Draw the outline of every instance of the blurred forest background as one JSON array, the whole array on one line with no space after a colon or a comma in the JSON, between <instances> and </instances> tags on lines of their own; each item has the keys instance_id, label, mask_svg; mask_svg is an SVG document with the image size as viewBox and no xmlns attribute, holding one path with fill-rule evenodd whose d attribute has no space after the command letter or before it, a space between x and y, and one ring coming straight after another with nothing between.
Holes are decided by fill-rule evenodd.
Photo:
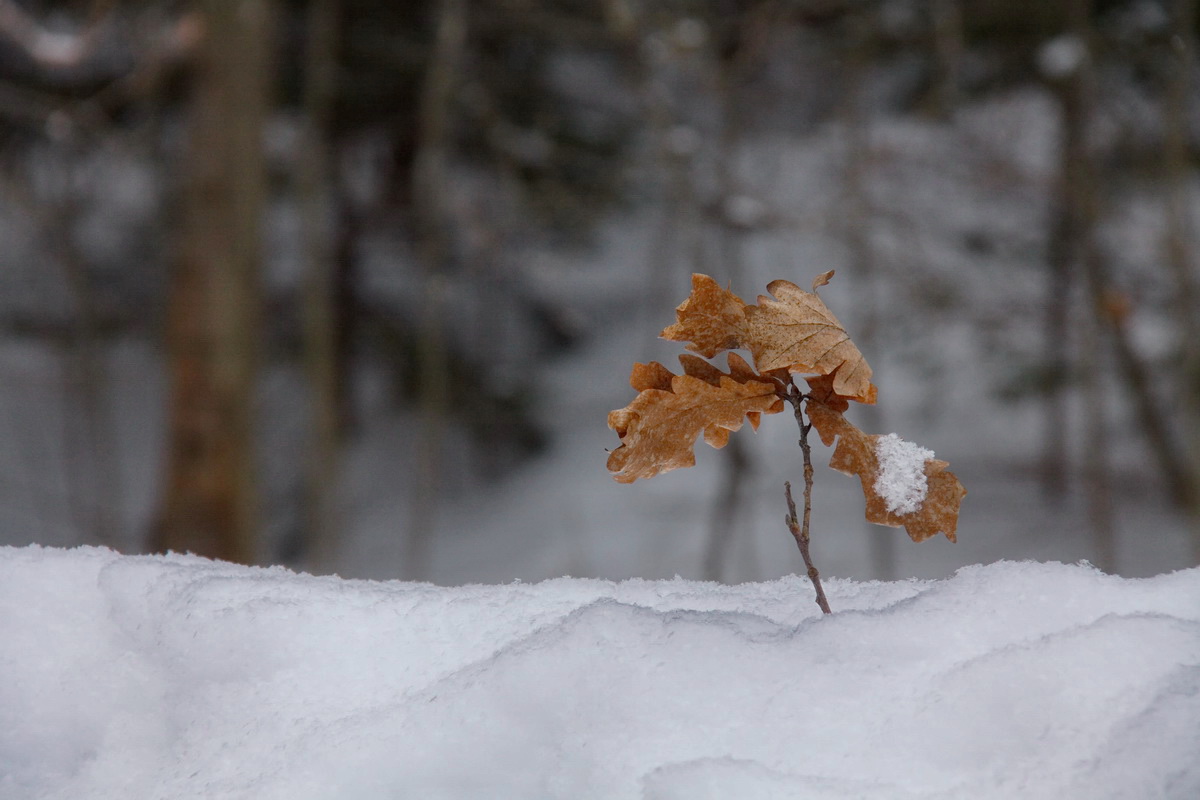
<instances>
[{"instance_id":1,"label":"blurred forest background","mask_svg":"<svg viewBox=\"0 0 1200 800\"><path fill-rule=\"evenodd\" d=\"M1200 313L1196 234L1200 126L1194 0L0 0L0 543L105 544L129 553L178 549L246 563L277 563L352 576L492 581L575 575L760 579L796 570L779 487L799 474L794 428L784 422L702 455L698 468L619 488L605 474L605 412L629 402L628 371L634 360L672 360L678 349L653 341L699 270L750 298L775 277L799 282L837 267L825 296L876 370L881 404L856 419L868 431L895 431L947 457L968 488L958 545L898 543L899 530L866 531L853 479L818 474L814 551L826 575L869 577L932 574L993 557L1087 559L1106 569L1144 575L1200 562Z\"/></svg>"}]
</instances>

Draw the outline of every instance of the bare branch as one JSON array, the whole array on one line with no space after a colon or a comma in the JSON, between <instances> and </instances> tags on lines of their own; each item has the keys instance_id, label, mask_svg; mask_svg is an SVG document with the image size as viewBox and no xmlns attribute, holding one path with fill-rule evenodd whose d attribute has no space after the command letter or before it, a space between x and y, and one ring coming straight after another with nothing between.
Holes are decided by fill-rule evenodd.
<instances>
[{"instance_id":1,"label":"bare branch","mask_svg":"<svg viewBox=\"0 0 1200 800\"><path fill-rule=\"evenodd\" d=\"M824 614L830 614L831 610L822 586L819 573L812 560L810 550L810 532L811 498L814 472L811 457L811 447L808 441L808 435L811 429L811 423L806 420L803 413L803 407L806 397L792 382L785 393L780 393L793 407L794 413L801 435L799 442L803 457L805 486L804 493L804 509L802 522L798 520L796 506L792 495L790 482L785 482L785 495L789 512L785 519L788 529L796 541L806 567L808 575L816 593L816 602Z\"/></svg>"},{"instance_id":2,"label":"bare branch","mask_svg":"<svg viewBox=\"0 0 1200 800\"><path fill-rule=\"evenodd\" d=\"M799 548L807 568L807 573L816 591L816 602L824 614L832 613L821 582L819 572L812 562L809 546L809 519L811 504L812 468L809 462L805 470L806 481L804 498L805 504L803 524L798 523L795 501L792 496L790 482L785 482L785 495L789 511L785 521Z\"/></svg>"}]
</instances>

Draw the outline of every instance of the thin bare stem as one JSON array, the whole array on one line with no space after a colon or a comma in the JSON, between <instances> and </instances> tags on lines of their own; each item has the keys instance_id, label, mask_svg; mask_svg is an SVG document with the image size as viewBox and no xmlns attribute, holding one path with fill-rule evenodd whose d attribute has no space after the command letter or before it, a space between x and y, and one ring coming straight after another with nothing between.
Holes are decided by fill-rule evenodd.
<instances>
[{"instance_id":1,"label":"thin bare stem","mask_svg":"<svg viewBox=\"0 0 1200 800\"><path fill-rule=\"evenodd\" d=\"M816 593L816 601L823 613L830 614L831 610L822 586L819 573L812 560L810 550L810 532L811 498L814 472L811 457L811 447L807 439L812 424L806 420L803 413L804 396L793 383L787 391L785 398L792 404L801 435L799 442L803 457L805 486L804 491L804 508L802 522L798 519L796 505L792 495L790 482L785 482L785 494L788 510L785 520L789 530L796 541Z\"/></svg>"},{"instance_id":2,"label":"thin bare stem","mask_svg":"<svg viewBox=\"0 0 1200 800\"><path fill-rule=\"evenodd\" d=\"M810 496L811 478L805 490L805 523L802 527L797 520L795 502L791 494L791 487L790 482L785 482L785 494L790 513L785 518L785 522L796 541L807 568L807 573L814 587L816 594L816 601L823 613L830 614L831 610L821 582L819 573L812 561L809 548L809 535L807 523L810 505Z\"/></svg>"}]
</instances>

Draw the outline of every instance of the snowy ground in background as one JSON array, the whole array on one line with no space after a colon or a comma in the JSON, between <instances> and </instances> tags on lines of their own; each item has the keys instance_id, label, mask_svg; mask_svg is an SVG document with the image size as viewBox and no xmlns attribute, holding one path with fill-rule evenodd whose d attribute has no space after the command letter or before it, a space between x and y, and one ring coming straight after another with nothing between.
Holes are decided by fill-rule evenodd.
<instances>
[{"instance_id":1,"label":"snowy ground in background","mask_svg":"<svg viewBox=\"0 0 1200 800\"><path fill-rule=\"evenodd\" d=\"M674 798L968 798L1192 800L1200 788L1200 569L1137 580L1105 576L1085 566L1009 562L966 568L944 581L828 582L834 616L820 617L805 579L730 586L684 581L558 579L542 583L454 587L308 577L279 568L251 569L186 557L123 557L103 549L0 548L0 797L26 800L242 798L249 800L366 800L376 798Z\"/></svg>"},{"instance_id":2,"label":"snowy ground in background","mask_svg":"<svg viewBox=\"0 0 1200 800\"><path fill-rule=\"evenodd\" d=\"M605 423L607 413L634 398L627 379L634 361L658 360L675 369L682 346L655 338L689 290L688 269L678 268L670 300L620 324L618 308L639 309L640 283L629 284L620 277L645 254L640 228L633 226L615 233L591 262L555 274L575 275L578 283L560 290L565 297L592 297L602 321L597 337L583 350L549 366L542 382L543 417L553 434L553 450L495 484L458 492L441 510L430 578L444 584L542 579L567 575L611 578L699 578L713 510L723 489L723 453L698 443L698 466L627 485L616 484L605 470L606 451L619 443ZM942 577L962 566L1008 558L1074 561L1094 558L1094 546L1081 497L1070 493L1054 502L1043 495L1036 471L1041 423L1036 404L1003 405L992 396L991 364L982 362L968 331L955 336L938 326L928 336L944 335L933 356L952 378L929 382L900 357L894 346L869 355L881 390L878 409L853 408L847 417L869 432L895 432L947 459L970 493L963 503L957 545L940 538L915 545L900 530L867 525L858 480L825 468L830 452L814 438L817 465L813 520L815 558L826 574L863 580L888 576L878 563L882 544L893 563L891 577ZM800 485L802 470L796 425L788 414L766 417L757 434L747 427L735 434L749 447L753 470L722 579L750 581L775 578L803 568L784 522L783 482ZM346 576L395 578L409 493L397 489L405 444L413 435L409 421L396 419L353 451L346 522L352 531L337 571ZM1189 564L1190 551L1182 516L1167 506L1132 426L1116 426L1112 439L1117 467L1115 494L1118 567L1127 576L1149 576ZM799 264L828 265L837 254L820 252L800 241L782 266L733 287L746 297L762 291L771 278L785 276L805 286L811 278ZM850 330L854 329L853 275L839 275L822 292Z\"/></svg>"},{"instance_id":3,"label":"snowy ground in background","mask_svg":"<svg viewBox=\"0 0 1200 800\"><path fill-rule=\"evenodd\" d=\"M680 349L653 337L672 317L669 307L646 325L612 329L581 354L555 364L543 381L544 415L554 434L551 452L514 470L503 481L450 491L440 511L430 578L439 583L530 581L566 575L611 578L699 578L713 510L721 494L723 453L698 444L698 466L627 486L614 483L605 470L606 449L618 444L605 423L606 413L633 398L626 379L633 360L656 358L672 365ZM877 359L886 418L879 426L856 408L848 416L869 432L893 431L949 460L969 492L963 504L957 545L940 538L915 545L899 530L866 525L858 481L825 468L830 451L817 444L813 522L815 558L825 575L863 579L880 577L875 546L890 542L895 577L942 577L965 565L1007 558L1077 561L1095 556L1080 497L1069 495L1056 505L1043 498L1035 475L1037 421L1028 408L996 406L977 385L984 411L972 402L945 402L934 418L923 417L919 390L906 384L903 370ZM76 545L90 509L70 500L79 488L66 485L60 383L45 370L52 357L29 348L0 348L9 382L0 394L6 502L0 508L0 544ZM341 512L345 530L337 564L321 568L348 577L384 579L401 575L402 534L407 513L411 419L381 416L350 452ZM127 552L138 552L151 523L161 481L162 382L159 362L145 345L126 344L112 354L114 440L121 469L107 478L124 501L110 509L119 537L112 544ZM749 445L754 467L723 577L725 581L768 580L801 569L799 556L783 522L782 482L802 479L795 424L786 414L766 418L757 435L748 429L734 434ZM1167 507L1136 452L1118 485L1118 563L1123 575L1148 576L1188 564L1188 543L1181 517ZM300 462L298 453L273 446L265 459L268 467ZM686 276L680 275L680 296L685 294Z\"/></svg>"},{"instance_id":4,"label":"snowy ground in background","mask_svg":"<svg viewBox=\"0 0 1200 800\"><path fill-rule=\"evenodd\" d=\"M549 362L538 384L540 416L553 434L552 450L491 484L472 483L460 454L445 476L429 577L439 583L526 581L560 576L698 578L713 509L721 495L723 454L698 444L699 465L628 486L616 485L605 471L606 449L617 446L605 415L633 398L627 380L632 362L656 359L674 368L682 347L655 339L689 289L688 273L706 269L749 300L776 277L807 285L814 274L836 267L839 274L820 292L865 350L880 388L879 410L853 409L848 417L869 433L893 432L946 458L967 488L956 546L940 538L914 546L901 531L866 525L857 480L825 469L828 451L817 445L813 551L825 575L854 578L947 576L960 566L1006 558L1075 561L1096 557L1081 498L1071 493L1054 503L1042 496L1036 477L1041 427L1035 404L1003 406L992 391L1008 369L1039 352L1041 230L1045 226L1044 183L1053 174L1054 108L1047 95L1026 92L963 109L953 125L901 119L881 119L872 128L870 203L880 212L870 234L878 271L869 279L850 268L840 215L846 138L833 125L802 139L780 138L750 142L738 165L749 198L785 219L739 236L744 275L724 276L711 264L716 226L706 217L676 235L668 264L652 251L661 209L654 202L601 226L595 250L563 254L538 249L519 261L527 282L554 307L570 309L588 322L586 344ZM109 544L129 553L143 549L161 491L165 397L161 358L147 342L120 341L103 354L110 385L101 425L109 425L110 458L76 463L87 432L78 407L63 400L73 387L70 364L56 345L5 339L0 346L0 544L74 545L89 540L83 531L107 527ZM311 567L349 577L388 578L403 574L403 535L412 495L414 421L408 415L381 408L347 449L336 562ZM787 415L766 418L759 433L738 432L752 453L753 473L722 579L729 581L767 580L795 571L801 562L783 523L782 482L802 478L796 428ZM1166 503L1117 387L1112 389L1118 571L1126 576L1149 576L1192 563L1184 522ZM299 371L274 370L263 389L265 515L274 524L262 559L280 560L278 542L299 519L298 465L304 464L303 384ZM1115 251L1138 263L1154 264L1161 214L1132 192L1130 206L1107 230ZM396 249L383 247L367 266L383 285L400 271ZM877 306L879 334L869 347L859 336L867 300ZM945 293L940 310L921 302L929 294ZM1147 318L1138 311L1131 320L1136 334ZM1138 340L1152 353L1154 336Z\"/></svg>"},{"instance_id":5,"label":"snowy ground in background","mask_svg":"<svg viewBox=\"0 0 1200 800\"><path fill-rule=\"evenodd\" d=\"M670 254L654 253L661 209L653 206L604 226L595 252L584 254L533 253L528 267L545 295L593 320L588 346L550 365L541 384L542 415L555 435L552 453L499 483L458 493L443 506L430 577L441 583L549 578L565 574L602 577L699 577L713 508L722 490L722 454L698 444L699 466L622 487L604 471L605 449L617 446L605 415L633 399L627 380L633 361L658 360L674 369L681 346L655 339L689 291L689 273L705 270L749 300L777 277L805 285L828 268L839 272L821 294L865 351L881 391L878 410L852 409L848 418L870 433L895 432L946 459L967 488L956 546L942 539L914 545L900 531L866 525L857 480L817 467L813 551L825 574L857 578L946 576L961 566L1004 558L1094 560L1096 551L1084 504L1076 492L1054 499L1043 496L1037 476L1043 426L1036 402L1008 406L995 398L1008 370L1039 358L1046 198L1055 173L1056 109L1044 92L1018 92L963 109L952 126L913 119L880 119L870 131L868 203L877 215L867 235L875 260L873 276L855 274L846 241L843 201L847 138L835 124L802 139L762 137L744 148L736 168L748 198L782 219L738 237L739 276L720 272L718 226L705 216L694 230L677 230ZM1117 568L1125 576L1149 576L1193 563L1183 515L1168 507L1119 384L1109 392ZM722 578L728 581L771 579L795 571L800 559L783 524L782 482L802 479L795 425L784 415L764 419L760 433L738 432L751 451L754 472ZM405 422L400 420L353 452L351 482L360 492L346 505L351 536L341 554L341 574L378 578L395 576L408 494L396 489ZM1110 227L1114 254L1134 254L1121 266L1133 276L1162 243L1153 198L1130 197L1131 211ZM873 306L879 331L869 345L861 339L865 313ZM816 460L826 464L829 452L817 445ZM1138 313L1133 328L1154 321ZM941 307L926 301L930 294L943 296ZM1067 434L1078 451L1079 429ZM983 240L984 253L965 243Z\"/></svg>"}]
</instances>

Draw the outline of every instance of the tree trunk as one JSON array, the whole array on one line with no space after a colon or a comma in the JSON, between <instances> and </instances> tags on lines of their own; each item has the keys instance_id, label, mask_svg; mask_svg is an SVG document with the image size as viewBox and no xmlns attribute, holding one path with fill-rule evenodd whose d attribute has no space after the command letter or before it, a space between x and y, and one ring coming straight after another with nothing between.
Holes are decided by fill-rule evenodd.
<instances>
[{"instance_id":1,"label":"tree trunk","mask_svg":"<svg viewBox=\"0 0 1200 800\"><path fill-rule=\"evenodd\" d=\"M931 19L936 76L935 99L937 112L944 118L950 118L960 101L960 89L965 46L962 13L958 0L931 0L929 8Z\"/></svg>"},{"instance_id":2,"label":"tree trunk","mask_svg":"<svg viewBox=\"0 0 1200 800\"><path fill-rule=\"evenodd\" d=\"M257 497L253 448L259 305L261 227L266 191L262 132L270 98L272 9L270 0L201 0L198 5L205 34L196 55L176 255L166 317L170 386L166 493L155 542L156 549L186 551L245 564L258 559Z\"/></svg>"},{"instance_id":3,"label":"tree trunk","mask_svg":"<svg viewBox=\"0 0 1200 800\"><path fill-rule=\"evenodd\" d=\"M1062 174L1051 205L1046 258L1047 277L1043 323L1042 393L1043 409L1042 450L1039 470L1043 496L1055 504L1062 502L1068 487L1069 464L1068 449L1068 422L1070 417L1066 389L1071 363L1070 342L1071 292L1074 279L1072 263L1074 259L1073 248L1078 237L1077 222L1069 195L1066 171L1068 143L1062 143ZM1069 126L1067 101L1063 100L1063 128ZM1070 136L1064 132L1064 141Z\"/></svg>"},{"instance_id":4,"label":"tree trunk","mask_svg":"<svg viewBox=\"0 0 1200 800\"><path fill-rule=\"evenodd\" d=\"M1081 325L1079 369L1081 377L1083 434L1082 439L1082 482L1087 504L1087 517L1091 534L1095 565L1111 575L1117 573L1116 532L1110 459L1108 443L1111 433L1102 357L1104 352L1101 322L1097 314L1086 316Z\"/></svg>"},{"instance_id":5,"label":"tree trunk","mask_svg":"<svg viewBox=\"0 0 1200 800\"><path fill-rule=\"evenodd\" d=\"M414 461L417 471L411 499L403 566L405 578L420 579L426 576L443 470L442 456L450 397L450 380L444 317L446 272L450 251L450 209L445 195L447 180L454 92L458 82L467 36L467 8L465 0L439 0L436 5L434 45L427 68L420 98L418 140L412 179L415 241L423 279L423 297L418 356L420 421Z\"/></svg>"},{"instance_id":6,"label":"tree trunk","mask_svg":"<svg viewBox=\"0 0 1200 800\"><path fill-rule=\"evenodd\" d=\"M1164 156L1166 195L1166 254L1175 282L1175 306L1180 344L1178 406L1182 411L1186 454L1190 461L1190 485L1185 497L1191 531L1193 564L1200 564L1200 294L1198 290L1189 191L1192 173L1189 163L1188 117L1196 63L1194 36L1197 15L1196 0L1174 0L1173 7L1175 34L1172 38L1174 60L1167 90L1165 113L1166 133Z\"/></svg>"},{"instance_id":7,"label":"tree trunk","mask_svg":"<svg viewBox=\"0 0 1200 800\"><path fill-rule=\"evenodd\" d=\"M337 548L335 506L341 426L338 315L337 267L333 243L334 208L329 159L329 124L336 92L340 0L311 0L308 11L304 93L306 125L297 178L305 257L304 316L306 365L308 374L310 434L305 495L305 561L315 570L332 569Z\"/></svg>"},{"instance_id":8,"label":"tree trunk","mask_svg":"<svg viewBox=\"0 0 1200 800\"><path fill-rule=\"evenodd\" d=\"M1066 262L1052 264L1052 269L1069 274L1076 263L1081 268L1089 291L1089 313L1083 322L1078 364L1083 392L1083 480L1095 559L1098 566L1108 572L1115 572L1115 533L1108 440L1109 434L1101 358L1103 351L1101 334L1106 322L1101 301L1108 290L1096 236L1100 215L1099 181L1094 160L1087 147L1087 131L1095 106L1095 77L1091 59L1090 0L1073 0L1069 8L1069 33L1077 39L1084 53L1073 73L1067 76L1061 93L1062 119L1061 167L1062 229L1061 255Z\"/></svg>"}]
</instances>

